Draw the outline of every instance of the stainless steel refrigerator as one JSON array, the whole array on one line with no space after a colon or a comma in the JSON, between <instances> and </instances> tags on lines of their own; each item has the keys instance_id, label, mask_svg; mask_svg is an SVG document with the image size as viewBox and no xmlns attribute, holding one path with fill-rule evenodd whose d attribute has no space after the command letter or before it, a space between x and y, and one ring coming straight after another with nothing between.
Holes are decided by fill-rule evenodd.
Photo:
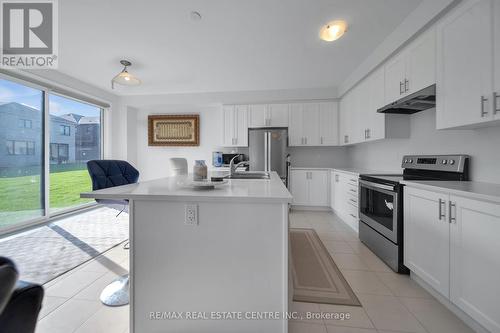
<instances>
[{"instance_id":1,"label":"stainless steel refrigerator","mask_svg":"<svg viewBox=\"0 0 500 333\"><path fill-rule=\"evenodd\" d=\"M287 129L277 128L279 129L249 129L249 153L250 171L276 171L285 183L287 180L287 154L288 138Z\"/></svg>"}]
</instances>

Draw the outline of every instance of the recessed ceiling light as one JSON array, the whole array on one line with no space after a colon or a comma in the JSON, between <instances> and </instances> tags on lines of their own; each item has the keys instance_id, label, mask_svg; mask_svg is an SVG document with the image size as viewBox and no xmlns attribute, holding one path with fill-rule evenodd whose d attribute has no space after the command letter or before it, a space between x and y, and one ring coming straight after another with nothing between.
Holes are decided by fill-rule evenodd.
<instances>
[{"instance_id":1,"label":"recessed ceiling light","mask_svg":"<svg viewBox=\"0 0 500 333\"><path fill-rule=\"evenodd\" d=\"M196 11L192 11L190 14L190 18L194 21L199 21L203 18L202 17L200 13Z\"/></svg>"},{"instance_id":2,"label":"recessed ceiling light","mask_svg":"<svg viewBox=\"0 0 500 333\"><path fill-rule=\"evenodd\" d=\"M347 24L345 21L341 20L335 20L337 21L332 21L322 27L319 34L320 39L330 42L330 41L334 41L338 39L343 36L343 35L347 29Z\"/></svg>"}]
</instances>

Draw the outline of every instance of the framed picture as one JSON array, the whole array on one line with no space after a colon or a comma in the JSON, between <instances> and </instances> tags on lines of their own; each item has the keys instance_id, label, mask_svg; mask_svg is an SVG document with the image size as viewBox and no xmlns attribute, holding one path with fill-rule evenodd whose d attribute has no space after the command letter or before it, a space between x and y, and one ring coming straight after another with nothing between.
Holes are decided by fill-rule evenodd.
<instances>
[{"instance_id":1,"label":"framed picture","mask_svg":"<svg viewBox=\"0 0 500 333\"><path fill-rule=\"evenodd\" d=\"M199 115L193 114L187 115L148 115L148 138L149 146L199 146Z\"/></svg>"}]
</instances>

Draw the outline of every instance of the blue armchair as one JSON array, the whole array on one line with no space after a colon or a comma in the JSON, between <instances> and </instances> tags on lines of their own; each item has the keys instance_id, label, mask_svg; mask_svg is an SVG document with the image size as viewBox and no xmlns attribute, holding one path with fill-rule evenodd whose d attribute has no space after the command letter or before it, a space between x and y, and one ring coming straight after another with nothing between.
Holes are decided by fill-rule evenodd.
<instances>
[{"instance_id":1,"label":"blue armchair","mask_svg":"<svg viewBox=\"0 0 500 333\"><path fill-rule=\"evenodd\" d=\"M137 183L139 176L139 171L127 162L119 160L92 160L87 162L87 168L91 177L93 190L103 189L118 186ZM129 274L120 277L104 288L100 296L101 302L106 305L111 306L119 306L129 304ZM111 208L118 209L120 213L124 211L128 213L129 204L128 200L118 200L96 199L97 202Z\"/></svg>"}]
</instances>

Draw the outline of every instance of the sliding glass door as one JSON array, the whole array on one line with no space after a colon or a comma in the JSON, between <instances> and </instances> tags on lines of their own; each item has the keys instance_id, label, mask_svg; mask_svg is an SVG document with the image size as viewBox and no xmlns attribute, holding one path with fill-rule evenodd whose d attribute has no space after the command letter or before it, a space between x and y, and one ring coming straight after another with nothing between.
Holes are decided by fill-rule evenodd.
<instances>
[{"instance_id":1,"label":"sliding glass door","mask_svg":"<svg viewBox=\"0 0 500 333\"><path fill-rule=\"evenodd\" d=\"M51 93L46 89L17 80L0 77L0 234L33 223L41 222L54 215L78 208L93 201L80 198L80 193L91 190L91 182L86 167L87 160L102 158L102 120L103 108L64 96Z\"/></svg>"},{"instance_id":2,"label":"sliding glass door","mask_svg":"<svg viewBox=\"0 0 500 333\"><path fill-rule=\"evenodd\" d=\"M91 181L86 166L88 160L101 158L101 108L58 95L49 94L50 127L50 209L51 213L73 208L93 201L80 198L80 193L92 190Z\"/></svg>"},{"instance_id":3,"label":"sliding glass door","mask_svg":"<svg viewBox=\"0 0 500 333\"><path fill-rule=\"evenodd\" d=\"M6 80L0 78L0 230L12 227L21 222L38 218L44 215L44 147L43 135L44 131L44 91L29 86Z\"/></svg>"}]
</instances>

